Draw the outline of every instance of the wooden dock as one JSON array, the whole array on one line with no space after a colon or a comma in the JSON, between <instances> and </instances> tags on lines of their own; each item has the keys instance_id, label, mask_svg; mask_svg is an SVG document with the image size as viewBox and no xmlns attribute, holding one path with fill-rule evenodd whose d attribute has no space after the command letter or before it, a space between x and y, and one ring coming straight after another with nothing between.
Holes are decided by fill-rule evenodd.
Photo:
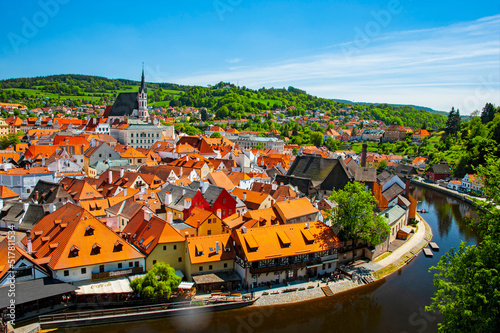
<instances>
[{"instance_id":1,"label":"wooden dock","mask_svg":"<svg viewBox=\"0 0 500 333\"><path fill-rule=\"evenodd\" d=\"M423 251L426 257L433 257L433 253L432 250L426 247L427 248L423 248Z\"/></svg>"},{"instance_id":2,"label":"wooden dock","mask_svg":"<svg viewBox=\"0 0 500 333\"><path fill-rule=\"evenodd\" d=\"M432 250L437 252L438 250L439 252L439 246L434 242L429 242L429 245Z\"/></svg>"}]
</instances>

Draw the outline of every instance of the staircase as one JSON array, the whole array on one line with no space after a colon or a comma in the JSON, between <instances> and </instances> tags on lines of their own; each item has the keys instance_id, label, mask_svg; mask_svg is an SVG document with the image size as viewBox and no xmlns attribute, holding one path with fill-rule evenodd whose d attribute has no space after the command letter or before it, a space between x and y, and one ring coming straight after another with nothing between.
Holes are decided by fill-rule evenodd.
<instances>
[{"instance_id":1,"label":"staircase","mask_svg":"<svg viewBox=\"0 0 500 333\"><path fill-rule=\"evenodd\" d=\"M334 294L330 288L329 286L323 286L325 287L321 287L321 288L327 298L328 297L333 296Z\"/></svg>"}]
</instances>

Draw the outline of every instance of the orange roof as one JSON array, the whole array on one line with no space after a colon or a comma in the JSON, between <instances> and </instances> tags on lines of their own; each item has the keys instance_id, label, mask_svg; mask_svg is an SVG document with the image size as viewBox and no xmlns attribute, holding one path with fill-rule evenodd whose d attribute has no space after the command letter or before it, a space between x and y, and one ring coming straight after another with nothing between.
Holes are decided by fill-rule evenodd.
<instances>
[{"instance_id":1,"label":"orange roof","mask_svg":"<svg viewBox=\"0 0 500 333\"><path fill-rule=\"evenodd\" d=\"M105 209L110 208L108 199L98 199L96 200L92 200L80 201L79 204L86 210L96 217L103 217L107 215Z\"/></svg>"},{"instance_id":2,"label":"orange roof","mask_svg":"<svg viewBox=\"0 0 500 333\"><path fill-rule=\"evenodd\" d=\"M227 217L223 220L224 224L225 224L231 229L233 229L243 225L244 221L243 216L238 213L236 213Z\"/></svg>"},{"instance_id":3,"label":"orange roof","mask_svg":"<svg viewBox=\"0 0 500 333\"><path fill-rule=\"evenodd\" d=\"M32 145L26 150L25 155L26 158L35 158L41 155L47 158L55 154L57 151L59 147L54 145Z\"/></svg>"},{"instance_id":4,"label":"orange roof","mask_svg":"<svg viewBox=\"0 0 500 333\"><path fill-rule=\"evenodd\" d=\"M320 211L315 207L312 204L306 197L298 199L277 202L274 206L282 215L286 220L292 219L306 215L313 214Z\"/></svg>"},{"instance_id":5,"label":"orange roof","mask_svg":"<svg viewBox=\"0 0 500 333\"><path fill-rule=\"evenodd\" d=\"M0 187L0 199L8 199L17 197L21 196L7 187L2 185Z\"/></svg>"},{"instance_id":6,"label":"orange roof","mask_svg":"<svg viewBox=\"0 0 500 333\"><path fill-rule=\"evenodd\" d=\"M228 178L224 172L220 171L218 172L214 172L210 173L208 178L210 179L212 184L221 187L225 188L227 191L231 191L235 186L229 178Z\"/></svg>"},{"instance_id":7,"label":"orange roof","mask_svg":"<svg viewBox=\"0 0 500 333\"><path fill-rule=\"evenodd\" d=\"M230 234L220 234L216 235L188 238L186 241L191 264L196 264L221 261L224 260L235 260L235 254L230 236ZM219 242L220 251L216 254L216 242ZM229 251L224 250L229 248Z\"/></svg>"},{"instance_id":8,"label":"orange roof","mask_svg":"<svg viewBox=\"0 0 500 333\"><path fill-rule=\"evenodd\" d=\"M245 203L249 209L254 209L258 208L256 206L261 204L269 195L265 193L252 191L250 190L244 190L237 187L233 189L232 194L236 196L241 200L245 202ZM243 194L246 193L246 200L243 200ZM250 207L253 206L254 208Z\"/></svg>"},{"instance_id":9,"label":"orange roof","mask_svg":"<svg viewBox=\"0 0 500 333\"><path fill-rule=\"evenodd\" d=\"M246 218L253 219L257 220L262 219L266 220L269 223L266 225L271 225L271 221L275 219L277 214L274 212L273 208L264 208L266 209L251 210L247 211L244 216Z\"/></svg>"},{"instance_id":10,"label":"orange roof","mask_svg":"<svg viewBox=\"0 0 500 333\"><path fill-rule=\"evenodd\" d=\"M37 259L47 258L48 266L53 270L57 270L129 260L144 258L142 254L102 223L81 207L69 203L41 219L31 230L33 235L41 234L32 240L33 250ZM26 237L21 241L26 245Z\"/></svg>"},{"instance_id":11,"label":"orange roof","mask_svg":"<svg viewBox=\"0 0 500 333\"><path fill-rule=\"evenodd\" d=\"M149 221L145 220L146 214L144 210L140 209L129 222L123 231L123 233L132 235L134 245L145 253L150 254L158 243L162 244L169 243L184 242L185 238L173 227L168 223L162 219L154 215L150 217Z\"/></svg>"},{"instance_id":12,"label":"orange roof","mask_svg":"<svg viewBox=\"0 0 500 333\"><path fill-rule=\"evenodd\" d=\"M341 243L331 228L321 222L309 222L309 228L306 227L306 223L300 223L267 227L263 228L255 228L247 229L245 233L240 229L235 234L248 261L256 261L312 253L340 247Z\"/></svg>"},{"instance_id":13,"label":"orange roof","mask_svg":"<svg viewBox=\"0 0 500 333\"><path fill-rule=\"evenodd\" d=\"M195 228L199 227L202 224L209 218L213 215L215 216L212 212L205 210L198 208L200 207L195 207L191 212L190 216L185 219L184 223L185 223Z\"/></svg>"},{"instance_id":14,"label":"orange roof","mask_svg":"<svg viewBox=\"0 0 500 333\"><path fill-rule=\"evenodd\" d=\"M132 147L130 147L127 149L121 154L121 158L146 158L146 156L142 153L138 151Z\"/></svg>"},{"instance_id":15,"label":"orange roof","mask_svg":"<svg viewBox=\"0 0 500 333\"><path fill-rule=\"evenodd\" d=\"M10 169L4 173L12 175L20 175L37 174L52 173L45 167L32 167L29 169L18 168Z\"/></svg>"}]
</instances>

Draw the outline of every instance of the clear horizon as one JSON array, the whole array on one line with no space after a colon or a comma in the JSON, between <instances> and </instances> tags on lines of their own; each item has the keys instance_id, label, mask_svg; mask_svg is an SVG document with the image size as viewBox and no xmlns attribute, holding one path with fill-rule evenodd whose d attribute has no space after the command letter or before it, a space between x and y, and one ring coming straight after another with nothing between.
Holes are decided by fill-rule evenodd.
<instances>
[{"instance_id":1,"label":"clear horizon","mask_svg":"<svg viewBox=\"0 0 500 333\"><path fill-rule=\"evenodd\" d=\"M146 4L128 1L109 1L42 0L17 3L3 2L0 7L6 18L1 22L0 79L65 74L81 74L139 81L142 61L145 65L147 81L203 86L225 81L254 89L293 86L319 97L374 103L386 103L423 106L442 111L458 108L464 116L482 108L487 101L500 106L500 3L489 1L467 3L400 0L376 1L292 1L230 0L167 2L150 1Z\"/></svg>"}]
</instances>

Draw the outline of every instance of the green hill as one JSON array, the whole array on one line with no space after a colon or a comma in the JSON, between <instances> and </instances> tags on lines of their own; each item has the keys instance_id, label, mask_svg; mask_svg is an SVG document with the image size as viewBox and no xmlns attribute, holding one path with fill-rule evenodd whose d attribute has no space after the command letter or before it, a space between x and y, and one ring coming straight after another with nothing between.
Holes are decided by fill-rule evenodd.
<instances>
[{"instance_id":1,"label":"green hill","mask_svg":"<svg viewBox=\"0 0 500 333\"><path fill-rule=\"evenodd\" d=\"M294 106L294 110L289 110L288 115L300 116L305 114L307 110L320 110L334 115L356 115L363 119L377 119L389 124L397 122L405 126L420 127L424 121L429 129L444 128L446 117L433 111L418 109L412 106L398 106L386 104L365 104L321 98L307 94L305 91L292 87L284 88L263 88L255 90L244 87L238 87L232 84L221 82L215 85L207 87L193 86L186 86L169 83L148 83L148 104L154 106L190 106L199 108L206 107L216 114L218 119L230 118L234 119L247 118L249 114L259 114L265 111ZM59 105L76 106L83 104L111 104L120 92L138 91L139 81L120 79L111 79L95 76L67 74L30 78L19 78L0 81L0 102L16 102L25 104L30 108Z\"/></svg>"}]
</instances>

